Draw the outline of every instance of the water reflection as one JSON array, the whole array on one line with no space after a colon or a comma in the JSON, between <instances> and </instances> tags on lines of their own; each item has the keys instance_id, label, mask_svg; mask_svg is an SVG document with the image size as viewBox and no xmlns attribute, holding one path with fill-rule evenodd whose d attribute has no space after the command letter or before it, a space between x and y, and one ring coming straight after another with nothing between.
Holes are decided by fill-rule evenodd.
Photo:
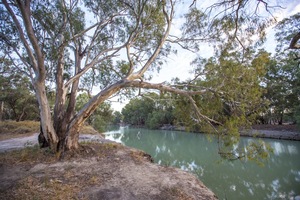
<instances>
[{"instance_id":1,"label":"water reflection","mask_svg":"<svg viewBox=\"0 0 300 200\"><path fill-rule=\"evenodd\" d=\"M220 199L291 199L300 194L300 161L299 157L300 143L298 142L274 140L263 140L270 144L274 149L274 155L269 159L264 161L265 167L260 167L254 163L237 161L232 162L221 159L217 152L217 141L213 138L208 139L205 135L181 132L161 131L153 131L141 129L121 128L122 129L111 131L106 133L106 138L143 150L152 155L155 161L162 165L168 165L180 168L184 170L193 172L210 188L218 195ZM245 146L255 139L251 138L243 138L239 144Z\"/></svg>"},{"instance_id":2,"label":"water reflection","mask_svg":"<svg viewBox=\"0 0 300 200\"><path fill-rule=\"evenodd\" d=\"M280 142L273 142L273 146L274 152L275 155L286 154L291 154L289 155L295 154L299 154L298 151L297 147L294 145L284 144Z\"/></svg>"}]
</instances>

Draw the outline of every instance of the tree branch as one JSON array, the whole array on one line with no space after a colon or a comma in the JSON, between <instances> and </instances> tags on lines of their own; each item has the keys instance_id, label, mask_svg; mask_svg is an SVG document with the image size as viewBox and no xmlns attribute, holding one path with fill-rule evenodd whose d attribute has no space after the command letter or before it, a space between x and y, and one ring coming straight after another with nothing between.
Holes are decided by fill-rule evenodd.
<instances>
[{"instance_id":1,"label":"tree branch","mask_svg":"<svg viewBox=\"0 0 300 200\"><path fill-rule=\"evenodd\" d=\"M124 47L124 45L122 46L109 49L106 50L100 53L88 64L80 71L66 82L65 85L65 87L67 87L73 82L78 79L83 75L91 68L96 64L108 58L113 57L113 55L117 53L118 51ZM106 56L103 58L99 60L98 58L106 53L110 52L111 51L115 51L110 55Z\"/></svg>"},{"instance_id":2,"label":"tree branch","mask_svg":"<svg viewBox=\"0 0 300 200\"><path fill-rule=\"evenodd\" d=\"M31 14L30 5L30 1L24 1L26 2L21 1L17 1L17 3L20 9L22 17L23 17L25 29L26 29L27 35L29 39L34 50L34 52L36 56L37 66L36 65L37 70L35 71L37 80L41 81L45 80L46 76L46 71L44 65L44 56L42 51L39 45L38 39L36 38L34 29L33 28L32 23L30 18ZM32 53L31 50L30 53Z\"/></svg>"},{"instance_id":3,"label":"tree branch","mask_svg":"<svg viewBox=\"0 0 300 200\"><path fill-rule=\"evenodd\" d=\"M132 74L128 76L128 80L133 80L142 77L143 74L148 70L150 66L157 57L159 54L165 42L166 41L170 31L172 19L174 14L174 6L172 1L170 1L171 5L171 7L170 16L167 12L166 9L166 5L163 5L163 13L167 22L167 25L166 30L160 41L159 45L156 48L154 52L142 68L136 73ZM161 2L164 3L166 2Z\"/></svg>"},{"instance_id":4,"label":"tree branch","mask_svg":"<svg viewBox=\"0 0 300 200\"><path fill-rule=\"evenodd\" d=\"M300 44L298 44L298 42L300 39L300 32L298 32L292 39L290 43L289 49L300 49Z\"/></svg>"},{"instance_id":5,"label":"tree branch","mask_svg":"<svg viewBox=\"0 0 300 200\"><path fill-rule=\"evenodd\" d=\"M198 95L203 94L209 92L211 92L211 89L206 89L194 91L188 91L171 87L163 84L162 83L158 84L151 83L140 81L128 81L125 85L125 87L132 87L148 89L156 89L162 91L169 92L187 97L191 103L195 110L195 112L198 118L200 119L202 118L203 119L211 125L215 130L217 133L217 131L212 124L212 123L220 125L222 125L221 123L206 116L201 113L193 98L191 97L194 95Z\"/></svg>"},{"instance_id":6,"label":"tree branch","mask_svg":"<svg viewBox=\"0 0 300 200\"><path fill-rule=\"evenodd\" d=\"M38 67L37 61L34 56L34 54L31 49L30 46L25 37L25 35L22 29L21 25L12 9L11 8L8 4L6 0L4 0L2 1L5 7L11 16L14 22L19 34L21 41L23 44L30 59L32 63L31 64L35 71L37 71Z\"/></svg>"},{"instance_id":7,"label":"tree branch","mask_svg":"<svg viewBox=\"0 0 300 200\"><path fill-rule=\"evenodd\" d=\"M169 92L177 94L186 96L189 95L196 95L203 94L209 92L209 91L210 90L206 89L195 91L188 91L176 88L166 85L165 85L162 83L152 83L141 81L127 81L125 85L125 87L131 87L149 89L155 89L157 90Z\"/></svg>"}]
</instances>

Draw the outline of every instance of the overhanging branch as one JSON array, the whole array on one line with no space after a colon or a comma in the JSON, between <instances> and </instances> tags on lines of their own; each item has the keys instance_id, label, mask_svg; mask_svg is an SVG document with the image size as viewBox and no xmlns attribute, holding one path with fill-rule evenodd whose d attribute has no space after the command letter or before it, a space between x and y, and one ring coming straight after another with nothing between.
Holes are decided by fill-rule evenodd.
<instances>
[{"instance_id":1,"label":"overhanging branch","mask_svg":"<svg viewBox=\"0 0 300 200\"><path fill-rule=\"evenodd\" d=\"M147 89L154 89L162 91L169 92L181 95L188 96L203 94L209 92L209 89L206 89L194 91L188 91L176 88L166 85L165 85L162 83L152 83L141 81L128 81L125 87L131 87Z\"/></svg>"},{"instance_id":2,"label":"overhanging branch","mask_svg":"<svg viewBox=\"0 0 300 200\"><path fill-rule=\"evenodd\" d=\"M156 89L162 91L170 92L172 93L181 95L187 97L191 103L195 110L195 112L197 116L199 119L203 119L212 126L215 130L217 132L213 125L214 124L222 125L221 123L202 114L199 109L195 102L195 101L192 96L194 95L198 95L203 94L209 92L211 92L211 89L206 89L194 91L189 91L180 89L165 85L161 83L157 84L140 81L130 81L125 84L125 87L132 87L148 89Z\"/></svg>"}]
</instances>

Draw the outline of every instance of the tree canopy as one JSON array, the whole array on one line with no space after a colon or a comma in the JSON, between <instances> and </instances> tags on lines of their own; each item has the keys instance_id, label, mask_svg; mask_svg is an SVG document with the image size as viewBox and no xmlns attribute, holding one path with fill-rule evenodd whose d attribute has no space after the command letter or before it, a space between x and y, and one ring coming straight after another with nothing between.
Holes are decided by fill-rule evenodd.
<instances>
[{"instance_id":1,"label":"tree canopy","mask_svg":"<svg viewBox=\"0 0 300 200\"><path fill-rule=\"evenodd\" d=\"M266 86L267 92L266 97L270 102L269 116L270 120L277 122L281 124L285 121L296 123L294 122L300 123L299 119L300 113L299 107L300 99L299 100L300 94L300 54L298 46L299 46L299 37L298 39L300 24L299 20L300 16L300 12L288 18L284 19L277 24L275 28L276 32L275 37L277 42L276 51L275 55L272 58L272 62L269 66L266 78Z\"/></svg>"},{"instance_id":2,"label":"tree canopy","mask_svg":"<svg viewBox=\"0 0 300 200\"><path fill-rule=\"evenodd\" d=\"M225 98L231 101L215 101L220 105L229 107L230 116L241 117L248 113L258 101L251 99L251 108L242 101L242 97L246 97L250 102L249 96L235 94L218 78L214 72L223 74L225 84L230 85L232 81L228 77L233 71L235 80L240 79L242 84L237 90L243 91L241 87L246 87L249 81L256 86L256 76L253 80L253 72L262 70L256 61L249 59L250 55L258 55L255 49L265 38L265 29L271 22L270 14L271 10L277 8L271 6L264 1L256 0L248 0L244 1L236 0L213 3L207 2L205 9L198 5L200 2L193 1L184 14L185 21L182 26L179 34L172 34L171 29L174 24L174 18L179 16L175 11L182 5L180 1L168 0L161 1L153 0L104 0L95 1L85 0L81 1L73 0L69 1L59 0L52 1L8 0L3 0L0 4L0 38L1 56L13 63L9 67L28 77L34 89L39 106L42 131L42 136L49 142L51 150L60 152L78 148L79 131L83 124L101 104L111 97L117 95L132 95L132 89L140 88L157 90L182 95L193 108L193 112L198 119L221 126L227 123L228 119L213 118L201 108L200 102L214 95L219 95L219 99ZM196 73L196 77L191 79L186 86L164 83L151 83L152 72L161 68L169 55L179 47L196 53L203 43L207 43L213 46L216 52L216 58L203 62L208 74L206 81L199 79L200 75ZM76 110L78 92L85 91L89 93L95 89L99 92L87 101L80 109ZM55 91L54 109L50 108L47 96L49 89ZM252 74L248 81L246 74ZM259 16L262 9L264 17ZM237 73L243 73L241 78ZM191 86L196 85L193 90Z\"/></svg>"}]
</instances>

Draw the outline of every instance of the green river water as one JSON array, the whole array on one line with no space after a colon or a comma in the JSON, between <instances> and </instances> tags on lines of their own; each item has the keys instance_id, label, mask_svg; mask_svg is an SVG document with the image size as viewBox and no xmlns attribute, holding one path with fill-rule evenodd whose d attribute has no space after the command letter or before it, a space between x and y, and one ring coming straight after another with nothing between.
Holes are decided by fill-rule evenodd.
<instances>
[{"instance_id":1,"label":"green river water","mask_svg":"<svg viewBox=\"0 0 300 200\"><path fill-rule=\"evenodd\" d=\"M222 160L218 153L217 143L216 139L210 138L203 134L172 131L154 130L125 128L121 127L120 129L111 131L105 133L106 138L144 151L151 155L156 163L180 168L193 173L221 199L226 199L230 200L239 199L247 200L272 199L300 199L300 141L293 141L266 139L263 140L270 144L274 151L270 158L264 161L264 166L262 167L253 162L241 161L232 161ZM256 139L255 138L241 138L240 145L243 146Z\"/></svg>"}]
</instances>

